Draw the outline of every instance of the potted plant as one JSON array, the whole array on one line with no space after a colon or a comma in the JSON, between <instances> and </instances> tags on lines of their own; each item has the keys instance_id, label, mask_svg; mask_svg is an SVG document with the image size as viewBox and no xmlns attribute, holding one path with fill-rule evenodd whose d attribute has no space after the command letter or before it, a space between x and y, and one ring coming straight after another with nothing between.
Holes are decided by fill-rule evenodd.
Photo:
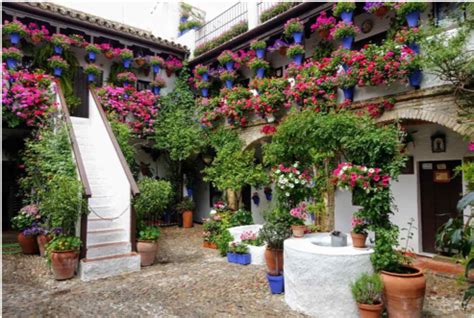
<instances>
[{"instance_id":1,"label":"potted plant","mask_svg":"<svg viewBox=\"0 0 474 318\"><path fill-rule=\"evenodd\" d=\"M103 43L99 45L101 49L102 52L106 58L111 59L115 56L114 50L110 44L108 43Z\"/></svg>"},{"instance_id":2,"label":"potted plant","mask_svg":"<svg viewBox=\"0 0 474 318\"><path fill-rule=\"evenodd\" d=\"M421 12L425 10L427 6L425 2L399 2L394 5L397 15L402 16L400 17L405 17L409 27L417 27L419 22Z\"/></svg>"},{"instance_id":3,"label":"potted plant","mask_svg":"<svg viewBox=\"0 0 474 318\"><path fill-rule=\"evenodd\" d=\"M195 208L195 204L191 197L185 197L177 206L178 213L179 212L182 216L183 224L183 228L189 228L193 227L193 211Z\"/></svg>"},{"instance_id":4,"label":"potted plant","mask_svg":"<svg viewBox=\"0 0 474 318\"><path fill-rule=\"evenodd\" d=\"M292 44L287 50L287 56L291 59L297 64L295 65L301 65L303 59L303 55L305 52L304 47L298 44Z\"/></svg>"},{"instance_id":5,"label":"potted plant","mask_svg":"<svg viewBox=\"0 0 474 318\"><path fill-rule=\"evenodd\" d=\"M338 86L343 90L344 97L347 101L348 100L352 101L354 96L354 90L355 86L357 83L357 78L356 78L354 73L350 70L347 72L345 72L338 74L336 81Z\"/></svg>"},{"instance_id":6,"label":"potted plant","mask_svg":"<svg viewBox=\"0 0 474 318\"><path fill-rule=\"evenodd\" d=\"M262 59L264 58L266 46L266 42L263 40L253 40L250 45L250 48L255 51L257 58Z\"/></svg>"},{"instance_id":7,"label":"potted plant","mask_svg":"<svg viewBox=\"0 0 474 318\"><path fill-rule=\"evenodd\" d=\"M204 81L208 81L209 77L209 70L208 66L202 65L203 64L199 64L195 67L194 71L196 72L194 73L198 75L203 78L201 79Z\"/></svg>"},{"instance_id":8,"label":"potted plant","mask_svg":"<svg viewBox=\"0 0 474 318\"><path fill-rule=\"evenodd\" d=\"M54 48L54 53L58 55L61 55L64 49L68 49L70 47L71 41L67 36L59 33L56 33L51 36L50 42L53 44Z\"/></svg>"},{"instance_id":9,"label":"potted plant","mask_svg":"<svg viewBox=\"0 0 474 318\"><path fill-rule=\"evenodd\" d=\"M229 246L229 250L227 254L228 260L229 262L238 264L243 265L247 265L251 263L251 253L250 255L248 246L244 243L240 242L232 242Z\"/></svg>"},{"instance_id":10,"label":"potted plant","mask_svg":"<svg viewBox=\"0 0 474 318\"><path fill-rule=\"evenodd\" d=\"M292 18L287 21L284 26L284 35L288 38L293 37L295 43L297 44L301 44L303 35L304 27L303 23L301 22L299 18Z\"/></svg>"},{"instance_id":11,"label":"potted plant","mask_svg":"<svg viewBox=\"0 0 474 318\"><path fill-rule=\"evenodd\" d=\"M359 309L359 313L361 318L380 318L383 310L382 296L383 288L383 284L381 280L380 275L376 274L371 275L364 273L354 282L350 284L352 294L356 302Z\"/></svg>"},{"instance_id":12,"label":"potted plant","mask_svg":"<svg viewBox=\"0 0 474 318\"><path fill-rule=\"evenodd\" d=\"M170 76L175 72L179 71L183 66L183 62L175 57L169 57L165 63L166 71L167 75Z\"/></svg>"},{"instance_id":13,"label":"potted plant","mask_svg":"<svg viewBox=\"0 0 474 318\"><path fill-rule=\"evenodd\" d=\"M354 40L355 34L359 32L359 28L355 26L352 22L348 22L340 21L331 31L331 35L333 39L342 41L342 47L349 50L353 47L352 46Z\"/></svg>"},{"instance_id":14,"label":"potted plant","mask_svg":"<svg viewBox=\"0 0 474 318\"><path fill-rule=\"evenodd\" d=\"M233 70L234 64L234 63L238 61L238 58L236 54L229 50L225 50L217 58L219 62L222 66L225 66L226 70L230 72Z\"/></svg>"},{"instance_id":15,"label":"potted plant","mask_svg":"<svg viewBox=\"0 0 474 318\"><path fill-rule=\"evenodd\" d=\"M338 2L334 5L333 10L333 15L337 17L339 17L345 22L352 22L353 16L353 12L356 8L356 4L354 2L346 1L342 2Z\"/></svg>"},{"instance_id":16,"label":"potted plant","mask_svg":"<svg viewBox=\"0 0 474 318\"><path fill-rule=\"evenodd\" d=\"M326 11L322 11L324 12L321 12L317 19L315 23L311 25L311 31L313 32L316 30L322 38L326 40L330 40L330 31L336 24L336 20L333 16L328 17Z\"/></svg>"},{"instance_id":17,"label":"potted plant","mask_svg":"<svg viewBox=\"0 0 474 318\"><path fill-rule=\"evenodd\" d=\"M59 56L52 56L52 57L48 59L48 65L53 71L54 76L59 77L61 76L63 71L68 69L69 65L68 64L64 59Z\"/></svg>"},{"instance_id":18,"label":"potted plant","mask_svg":"<svg viewBox=\"0 0 474 318\"><path fill-rule=\"evenodd\" d=\"M408 47L404 47L402 50L402 56L401 54L403 68L407 71L408 74L409 84L413 87L417 89L420 87L423 75L421 68L422 68L421 57Z\"/></svg>"},{"instance_id":19,"label":"potted plant","mask_svg":"<svg viewBox=\"0 0 474 318\"><path fill-rule=\"evenodd\" d=\"M264 193L267 200L267 201L271 201L272 199L272 188L267 186L265 187L264 188Z\"/></svg>"},{"instance_id":20,"label":"potted plant","mask_svg":"<svg viewBox=\"0 0 474 318\"><path fill-rule=\"evenodd\" d=\"M307 216L307 207L305 202L301 202L298 206L290 210L290 214L293 218L291 226L291 228L293 232L293 237L298 238L299 238L303 237L306 229L304 222Z\"/></svg>"},{"instance_id":21,"label":"potted plant","mask_svg":"<svg viewBox=\"0 0 474 318\"><path fill-rule=\"evenodd\" d=\"M94 82L97 75L98 77L101 73L101 70L97 65L93 64L89 64L85 67L84 72L86 75L87 73L87 78L89 82Z\"/></svg>"},{"instance_id":22,"label":"potted plant","mask_svg":"<svg viewBox=\"0 0 474 318\"><path fill-rule=\"evenodd\" d=\"M26 36L27 34L27 29L25 25L24 25L20 22L16 20L14 20L11 22L5 21L5 23L2 28L2 33L8 35L10 40L11 44L15 45L19 43L21 38Z\"/></svg>"},{"instance_id":23,"label":"potted plant","mask_svg":"<svg viewBox=\"0 0 474 318\"><path fill-rule=\"evenodd\" d=\"M203 241L204 239L203 245L204 247L213 249L217 249L216 240L217 236L219 233L221 229L220 222L213 217L204 220L203 225Z\"/></svg>"},{"instance_id":24,"label":"potted plant","mask_svg":"<svg viewBox=\"0 0 474 318\"><path fill-rule=\"evenodd\" d=\"M7 67L10 69L14 69L17 67L17 63L21 61L23 57L23 53L18 49L14 47L9 47L11 48L3 48L2 50L2 54L3 60L7 62Z\"/></svg>"},{"instance_id":25,"label":"potted plant","mask_svg":"<svg viewBox=\"0 0 474 318\"><path fill-rule=\"evenodd\" d=\"M51 230L46 229L48 228L42 227L41 232L37 237L38 247L39 245L40 256L44 257L47 254L46 251L47 244L52 240L54 239L54 237L59 235L63 232L61 228L55 228Z\"/></svg>"},{"instance_id":26,"label":"potted plant","mask_svg":"<svg viewBox=\"0 0 474 318\"><path fill-rule=\"evenodd\" d=\"M152 67L154 73L157 74L161 71L160 70L164 65L164 59L159 56L150 56L149 63Z\"/></svg>"},{"instance_id":27,"label":"potted plant","mask_svg":"<svg viewBox=\"0 0 474 318\"><path fill-rule=\"evenodd\" d=\"M252 195L252 200L256 206L259 206L260 200L259 194L258 192L254 192Z\"/></svg>"},{"instance_id":28,"label":"potted plant","mask_svg":"<svg viewBox=\"0 0 474 318\"><path fill-rule=\"evenodd\" d=\"M366 246L367 232L367 224L364 219L360 218L356 213L352 218L352 229L351 233L352 243L353 247L360 248L365 248Z\"/></svg>"},{"instance_id":29,"label":"potted plant","mask_svg":"<svg viewBox=\"0 0 474 318\"><path fill-rule=\"evenodd\" d=\"M210 85L210 83L206 81L202 80L203 81L197 81L196 83L196 87L201 90L201 94L203 97L207 97L208 95L208 89Z\"/></svg>"},{"instance_id":30,"label":"potted plant","mask_svg":"<svg viewBox=\"0 0 474 318\"><path fill-rule=\"evenodd\" d=\"M223 70L225 71L220 72L220 76L221 81L225 82L226 87L230 90L233 86L233 82L235 78L235 72L231 71Z\"/></svg>"},{"instance_id":31,"label":"potted plant","mask_svg":"<svg viewBox=\"0 0 474 318\"><path fill-rule=\"evenodd\" d=\"M45 39L46 36L49 35L49 32L43 24L39 30L37 27L37 26L34 28L29 30L30 35L30 39L33 44L38 44Z\"/></svg>"},{"instance_id":32,"label":"potted plant","mask_svg":"<svg viewBox=\"0 0 474 318\"><path fill-rule=\"evenodd\" d=\"M134 85L134 84L137 80L137 78L134 73L130 72L124 72L117 74L117 80L118 82L123 84L123 86Z\"/></svg>"},{"instance_id":33,"label":"potted plant","mask_svg":"<svg viewBox=\"0 0 474 318\"><path fill-rule=\"evenodd\" d=\"M66 280L74 277L78 262L79 256L79 252L82 242L78 237L61 235L56 237L48 243L46 248L48 257L55 280Z\"/></svg>"},{"instance_id":34,"label":"potted plant","mask_svg":"<svg viewBox=\"0 0 474 318\"><path fill-rule=\"evenodd\" d=\"M151 83L152 89L154 94L156 95L160 94L160 89L166 87L166 83L164 79L158 75L157 74L155 78Z\"/></svg>"},{"instance_id":35,"label":"potted plant","mask_svg":"<svg viewBox=\"0 0 474 318\"><path fill-rule=\"evenodd\" d=\"M85 48L88 53L88 58L90 62L95 62L97 53L98 54L101 53L101 48L98 46L94 44L88 44Z\"/></svg>"},{"instance_id":36,"label":"potted plant","mask_svg":"<svg viewBox=\"0 0 474 318\"><path fill-rule=\"evenodd\" d=\"M256 74L257 78L263 78L266 70L268 70L269 66L269 63L266 61L262 59L256 58L254 58L249 61L248 65Z\"/></svg>"},{"instance_id":37,"label":"potted plant","mask_svg":"<svg viewBox=\"0 0 474 318\"><path fill-rule=\"evenodd\" d=\"M37 242L36 237L37 233L33 233L33 231L29 231L30 228L34 227L41 217L37 205L31 204L24 207L20 210L18 215L12 218L11 222L13 228L19 231L17 235L18 242L22 250L23 254L37 254L39 251Z\"/></svg>"},{"instance_id":38,"label":"potted plant","mask_svg":"<svg viewBox=\"0 0 474 318\"><path fill-rule=\"evenodd\" d=\"M118 55L122 61L123 63L124 68L128 69L129 68L130 68L133 57L133 55L134 55L132 51L126 48L122 49L121 49L119 54Z\"/></svg>"},{"instance_id":39,"label":"potted plant","mask_svg":"<svg viewBox=\"0 0 474 318\"><path fill-rule=\"evenodd\" d=\"M158 248L157 241L160 235L159 227L155 226L148 226L141 229L138 233L137 250L140 255L141 265L142 267L154 265L153 264L155 260Z\"/></svg>"},{"instance_id":40,"label":"potted plant","mask_svg":"<svg viewBox=\"0 0 474 318\"><path fill-rule=\"evenodd\" d=\"M366 1L364 8L365 11L375 15L379 17L383 17L389 11L391 4L388 2L378 2Z\"/></svg>"},{"instance_id":41,"label":"potted plant","mask_svg":"<svg viewBox=\"0 0 474 318\"><path fill-rule=\"evenodd\" d=\"M401 44L405 44L412 50L417 54L421 53L420 52L420 49L418 45L418 41L423 37L422 31L417 27L410 28L404 27L396 33L395 38L396 42L400 43Z\"/></svg>"}]
</instances>

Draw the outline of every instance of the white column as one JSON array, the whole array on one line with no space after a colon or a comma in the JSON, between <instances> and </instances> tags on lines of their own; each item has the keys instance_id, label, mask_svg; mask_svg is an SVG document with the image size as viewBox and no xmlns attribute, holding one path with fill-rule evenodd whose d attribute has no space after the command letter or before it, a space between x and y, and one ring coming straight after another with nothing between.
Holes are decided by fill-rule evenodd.
<instances>
[{"instance_id":1,"label":"white column","mask_svg":"<svg viewBox=\"0 0 474 318\"><path fill-rule=\"evenodd\" d=\"M258 26L259 22L258 12L257 7L257 1L253 0L252 0L247 3L248 8L248 28L249 30Z\"/></svg>"}]
</instances>

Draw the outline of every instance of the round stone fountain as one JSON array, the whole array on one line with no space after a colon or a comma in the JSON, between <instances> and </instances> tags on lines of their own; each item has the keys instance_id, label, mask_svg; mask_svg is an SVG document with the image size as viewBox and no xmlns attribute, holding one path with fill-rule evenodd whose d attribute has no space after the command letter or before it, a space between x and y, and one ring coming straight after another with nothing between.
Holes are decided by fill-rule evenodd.
<instances>
[{"instance_id":1,"label":"round stone fountain","mask_svg":"<svg viewBox=\"0 0 474 318\"><path fill-rule=\"evenodd\" d=\"M349 234L347 238L347 246L341 247L332 247L330 233L319 233L307 235L302 238L291 238L284 241L284 264L285 298L286 303L293 309L314 317L337 318L359 317L357 306L351 294L350 283L354 281L364 272L371 273L373 272L370 256L374 251L370 248L354 248Z\"/></svg>"}]
</instances>

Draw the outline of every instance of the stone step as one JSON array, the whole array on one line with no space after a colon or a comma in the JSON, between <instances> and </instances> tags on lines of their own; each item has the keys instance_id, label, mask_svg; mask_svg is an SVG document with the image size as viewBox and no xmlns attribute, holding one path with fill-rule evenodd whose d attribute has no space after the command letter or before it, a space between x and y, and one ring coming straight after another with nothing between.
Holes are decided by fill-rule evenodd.
<instances>
[{"instance_id":1,"label":"stone step","mask_svg":"<svg viewBox=\"0 0 474 318\"><path fill-rule=\"evenodd\" d=\"M117 219L113 217L97 218L92 212L88 217L87 229L91 231L95 230L108 229L115 229L119 228L120 223L119 219Z\"/></svg>"},{"instance_id":2,"label":"stone step","mask_svg":"<svg viewBox=\"0 0 474 318\"><path fill-rule=\"evenodd\" d=\"M87 281L119 275L134 272L140 270L140 256L136 253L129 253L125 254L104 257L96 258L87 258L80 261L79 275L82 281Z\"/></svg>"},{"instance_id":3,"label":"stone step","mask_svg":"<svg viewBox=\"0 0 474 318\"><path fill-rule=\"evenodd\" d=\"M131 252L131 246L130 242L123 241L121 242L116 242L100 244L87 245L87 258L90 259L96 258L103 257L118 255L129 253Z\"/></svg>"},{"instance_id":4,"label":"stone step","mask_svg":"<svg viewBox=\"0 0 474 318\"><path fill-rule=\"evenodd\" d=\"M87 235L87 244L89 245L109 243L121 241L125 241L129 240L127 233L124 229L98 229L96 230L88 230Z\"/></svg>"}]
</instances>

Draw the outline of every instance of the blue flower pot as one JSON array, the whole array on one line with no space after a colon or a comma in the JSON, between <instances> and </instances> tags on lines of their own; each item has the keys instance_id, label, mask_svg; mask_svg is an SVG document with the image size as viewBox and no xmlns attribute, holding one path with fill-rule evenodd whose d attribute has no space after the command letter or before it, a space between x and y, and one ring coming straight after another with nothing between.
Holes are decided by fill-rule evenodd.
<instances>
[{"instance_id":1,"label":"blue flower pot","mask_svg":"<svg viewBox=\"0 0 474 318\"><path fill-rule=\"evenodd\" d=\"M208 88L201 88L201 94L203 97L207 97L208 95Z\"/></svg>"},{"instance_id":2,"label":"blue flower pot","mask_svg":"<svg viewBox=\"0 0 474 318\"><path fill-rule=\"evenodd\" d=\"M123 62L123 66L128 69L129 67L130 69L131 62L131 58L126 58L128 59L124 59Z\"/></svg>"},{"instance_id":3,"label":"blue flower pot","mask_svg":"<svg viewBox=\"0 0 474 318\"><path fill-rule=\"evenodd\" d=\"M54 46L54 53L57 55L61 55L63 51L63 47L59 46Z\"/></svg>"},{"instance_id":4,"label":"blue flower pot","mask_svg":"<svg viewBox=\"0 0 474 318\"><path fill-rule=\"evenodd\" d=\"M15 69L17 65L17 60L13 58L7 58L7 67L10 69Z\"/></svg>"},{"instance_id":5,"label":"blue flower pot","mask_svg":"<svg viewBox=\"0 0 474 318\"><path fill-rule=\"evenodd\" d=\"M236 263L237 261L237 254L228 252L227 254L227 258L229 263Z\"/></svg>"},{"instance_id":6,"label":"blue flower pot","mask_svg":"<svg viewBox=\"0 0 474 318\"><path fill-rule=\"evenodd\" d=\"M227 88L230 89L233 87L233 81L231 80L226 80L225 83Z\"/></svg>"},{"instance_id":7,"label":"blue flower pot","mask_svg":"<svg viewBox=\"0 0 474 318\"><path fill-rule=\"evenodd\" d=\"M409 13L405 16L409 27L417 27L419 22L420 16L420 11L417 10Z\"/></svg>"},{"instance_id":8,"label":"blue flower pot","mask_svg":"<svg viewBox=\"0 0 474 318\"><path fill-rule=\"evenodd\" d=\"M422 71L420 70L413 70L415 71L411 71L409 75L409 82L411 86L415 88L419 88L422 80Z\"/></svg>"},{"instance_id":9,"label":"blue flower pot","mask_svg":"<svg viewBox=\"0 0 474 318\"><path fill-rule=\"evenodd\" d=\"M186 188L188 197L192 197L193 195L193 189L189 187Z\"/></svg>"},{"instance_id":10,"label":"blue flower pot","mask_svg":"<svg viewBox=\"0 0 474 318\"><path fill-rule=\"evenodd\" d=\"M123 87L125 87L129 85L129 82L128 81L124 81L123 83Z\"/></svg>"},{"instance_id":11,"label":"blue flower pot","mask_svg":"<svg viewBox=\"0 0 474 318\"><path fill-rule=\"evenodd\" d=\"M156 74L158 74L160 71L161 70L160 65L153 65L152 68L153 68L153 72Z\"/></svg>"},{"instance_id":12,"label":"blue flower pot","mask_svg":"<svg viewBox=\"0 0 474 318\"><path fill-rule=\"evenodd\" d=\"M184 16L180 17L180 23L184 23L187 22L188 18L189 17L185 17Z\"/></svg>"},{"instance_id":13,"label":"blue flower pot","mask_svg":"<svg viewBox=\"0 0 474 318\"><path fill-rule=\"evenodd\" d=\"M265 69L263 68L258 68L256 74L257 78L263 78L265 73Z\"/></svg>"},{"instance_id":14,"label":"blue flower pot","mask_svg":"<svg viewBox=\"0 0 474 318\"><path fill-rule=\"evenodd\" d=\"M203 81L208 81L209 79L209 74L206 72L202 74L202 77Z\"/></svg>"},{"instance_id":15,"label":"blue flower pot","mask_svg":"<svg viewBox=\"0 0 474 318\"><path fill-rule=\"evenodd\" d=\"M354 41L354 37L352 36L347 36L342 38L342 47L345 49L349 49L349 51L352 47L353 41Z\"/></svg>"},{"instance_id":16,"label":"blue flower pot","mask_svg":"<svg viewBox=\"0 0 474 318\"><path fill-rule=\"evenodd\" d=\"M21 38L19 33L15 32L9 34L11 44L15 45L19 43L20 39Z\"/></svg>"},{"instance_id":17,"label":"blue flower pot","mask_svg":"<svg viewBox=\"0 0 474 318\"><path fill-rule=\"evenodd\" d=\"M89 82L94 82L95 80L95 74L91 73L89 73L88 75L87 73L87 78Z\"/></svg>"},{"instance_id":18,"label":"blue flower pot","mask_svg":"<svg viewBox=\"0 0 474 318\"><path fill-rule=\"evenodd\" d=\"M236 254L237 258L236 256L237 263L243 265L247 265L251 263L251 255L247 253L248 254Z\"/></svg>"},{"instance_id":19,"label":"blue flower pot","mask_svg":"<svg viewBox=\"0 0 474 318\"><path fill-rule=\"evenodd\" d=\"M62 68L58 67L54 67L53 72L54 76L59 77L61 76L62 72Z\"/></svg>"},{"instance_id":20,"label":"blue flower pot","mask_svg":"<svg viewBox=\"0 0 474 318\"><path fill-rule=\"evenodd\" d=\"M265 198L266 196L267 201L271 201L272 199L272 193L265 193Z\"/></svg>"},{"instance_id":21,"label":"blue flower pot","mask_svg":"<svg viewBox=\"0 0 474 318\"><path fill-rule=\"evenodd\" d=\"M352 22L353 18L353 11L348 12L346 11L345 11L341 13L341 16L340 16L343 21L347 23Z\"/></svg>"},{"instance_id":22,"label":"blue flower pot","mask_svg":"<svg viewBox=\"0 0 474 318\"><path fill-rule=\"evenodd\" d=\"M159 95L161 90L161 88L159 87L153 87L152 90L153 90L153 94L155 95Z\"/></svg>"},{"instance_id":23,"label":"blue flower pot","mask_svg":"<svg viewBox=\"0 0 474 318\"><path fill-rule=\"evenodd\" d=\"M257 48L256 53L257 58L262 59L264 58L265 53L265 49L258 49Z\"/></svg>"},{"instance_id":24,"label":"blue flower pot","mask_svg":"<svg viewBox=\"0 0 474 318\"><path fill-rule=\"evenodd\" d=\"M342 64L342 68L343 68L345 72L349 72L348 71L350 68L347 64L343 63L345 64Z\"/></svg>"},{"instance_id":25,"label":"blue flower pot","mask_svg":"<svg viewBox=\"0 0 474 318\"><path fill-rule=\"evenodd\" d=\"M347 100L351 100L351 101L353 100L354 92L354 87L351 87L347 88L342 88L344 96L345 99Z\"/></svg>"},{"instance_id":26,"label":"blue flower pot","mask_svg":"<svg viewBox=\"0 0 474 318\"><path fill-rule=\"evenodd\" d=\"M302 43L303 36L303 32L293 32L292 35L295 43L300 44Z\"/></svg>"},{"instance_id":27,"label":"blue flower pot","mask_svg":"<svg viewBox=\"0 0 474 318\"><path fill-rule=\"evenodd\" d=\"M272 276L267 273L267 278L270 288L272 294L279 294L283 293L284 289L284 277L283 275L277 276Z\"/></svg>"},{"instance_id":28,"label":"blue flower pot","mask_svg":"<svg viewBox=\"0 0 474 318\"><path fill-rule=\"evenodd\" d=\"M292 57L292 58L294 62L296 65L300 65L302 64L303 56L302 54L297 54Z\"/></svg>"},{"instance_id":29,"label":"blue flower pot","mask_svg":"<svg viewBox=\"0 0 474 318\"><path fill-rule=\"evenodd\" d=\"M417 54L421 53L420 52L420 48L418 44L415 42L411 42L413 43L409 43L407 46Z\"/></svg>"},{"instance_id":30,"label":"blue flower pot","mask_svg":"<svg viewBox=\"0 0 474 318\"><path fill-rule=\"evenodd\" d=\"M252 199L255 205L258 206L259 206L260 201L260 197L258 196L252 196Z\"/></svg>"},{"instance_id":31,"label":"blue flower pot","mask_svg":"<svg viewBox=\"0 0 474 318\"><path fill-rule=\"evenodd\" d=\"M226 61L225 66L227 70L228 71L232 71L233 69L234 63L232 60L231 62L227 62Z\"/></svg>"},{"instance_id":32,"label":"blue flower pot","mask_svg":"<svg viewBox=\"0 0 474 318\"><path fill-rule=\"evenodd\" d=\"M94 62L96 59L96 53L91 51L89 52L88 53L88 59L92 62Z\"/></svg>"}]
</instances>

